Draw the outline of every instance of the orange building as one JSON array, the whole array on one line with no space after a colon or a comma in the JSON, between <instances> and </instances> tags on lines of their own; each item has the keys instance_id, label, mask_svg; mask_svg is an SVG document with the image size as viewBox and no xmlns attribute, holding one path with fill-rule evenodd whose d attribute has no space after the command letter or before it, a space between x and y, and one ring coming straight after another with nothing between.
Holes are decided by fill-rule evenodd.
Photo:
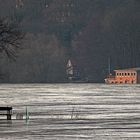
<instances>
[{"instance_id":1,"label":"orange building","mask_svg":"<svg viewBox=\"0 0 140 140\"><path fill-rule=\"evenodd\" d=\"M130 68L128 69L114 70L115 74L114 76L110 74L105 80L105 83L110 84L135 84L140 83L140 68Z\"/></svg>"}]
</instances>

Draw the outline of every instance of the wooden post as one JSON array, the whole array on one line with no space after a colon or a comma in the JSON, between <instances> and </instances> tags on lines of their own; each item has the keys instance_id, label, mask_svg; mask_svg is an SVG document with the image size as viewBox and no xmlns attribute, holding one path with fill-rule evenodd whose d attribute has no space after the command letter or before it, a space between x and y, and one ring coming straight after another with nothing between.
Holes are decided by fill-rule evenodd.
<instances>
[{"instance_id":1,"label":"wooden post","mask_svg":"<svg viewBox=\"0 0 140 140\"><path fill-rule=\"evenodd\" d=\"M7 120L11 120L11 111L9 110L7 110Z\"/></svg>"}]
</instances>

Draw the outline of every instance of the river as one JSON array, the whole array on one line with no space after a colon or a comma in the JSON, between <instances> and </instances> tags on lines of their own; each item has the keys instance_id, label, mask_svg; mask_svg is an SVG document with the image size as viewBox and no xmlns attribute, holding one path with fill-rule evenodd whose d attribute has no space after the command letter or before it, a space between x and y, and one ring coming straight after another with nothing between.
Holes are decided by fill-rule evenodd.
<instances>
[{"instance_id":1,"label":"river","mask_svg":"<svg viewBox=\"0 0 140 140\"><path fill-rule=\"evenodd\" d=\"M0 84L0 106L12 106L13 110L12 121L3 120L7 117L5 116L0 116L0 139L5 140L60 140L133 140L140 140L140 85L116 85L94 84L81 84L75 83L77 84ZM25 120L26 108L29 114L29 120ZM22 119L19 120L16 118L17 114L21 114Z\"/></svg>"}]
</instances>

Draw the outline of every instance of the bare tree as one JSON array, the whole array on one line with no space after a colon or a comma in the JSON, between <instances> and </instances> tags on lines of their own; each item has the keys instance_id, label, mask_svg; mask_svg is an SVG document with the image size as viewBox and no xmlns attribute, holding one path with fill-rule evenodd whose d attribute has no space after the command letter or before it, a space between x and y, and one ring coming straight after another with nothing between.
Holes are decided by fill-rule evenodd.
<instances>
[{"instance_id":1,"label":"bare tree","mask_svg":"<svg viewBox=\"0 0 140 140\"><path fill-rule=\"evenodd\" d=\"M5 52L8 57L9 58L13 59L14 61L16 57L16 53L19 48L20 48L21 40L23 39L24 35L18 27L18 25L13 22L9 21L10 20L0 18L0 50L1 54L3 52Z\"/></svg>"}]
</instances>

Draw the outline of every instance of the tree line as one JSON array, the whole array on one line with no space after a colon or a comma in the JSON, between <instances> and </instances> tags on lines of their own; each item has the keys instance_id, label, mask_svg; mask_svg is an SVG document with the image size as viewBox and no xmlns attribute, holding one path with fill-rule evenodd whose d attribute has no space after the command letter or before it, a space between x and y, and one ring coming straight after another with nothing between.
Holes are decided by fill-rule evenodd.
<instances>
[{"instance_id":1,"label":"tree line","mask_svg":"<svg viewBox=\"0 0 140 140\"><path fill-rule=\"evenodd\" d=\"M75 59L78 66L82 71L82 75L88 78L93 82L103 82L104 79L108 72L108 60L110 57L111 63L111 70L116 69L132 67L140 67L140 52L139 41L140 31L139 14L140 2L137 0L114 0L116 1L110 0L107 1L103 0L41 0L40 1L34 0L23 0L24 6L16 8L13 0L6 0L1 7L0 12L2 17L8 17L12 20L16 21L21 29L26 32L26 36L24 36L24 41L21 42L23 35L19 33L19 38L17 42L18 46L17 47L8 45L11 53L7 55L16 57L15 52L19 46L24 49L19 51L16 62L8 62L7 58L2 55L0 63L1 67L1 73L5 73L5 79L0 81L11 82L67 82L66 71L66 63L69 58ZM4 6L8 7L9 11L4 12ZM6 53L3 49L2 51Z\"/></svg>"}]
</instances>

